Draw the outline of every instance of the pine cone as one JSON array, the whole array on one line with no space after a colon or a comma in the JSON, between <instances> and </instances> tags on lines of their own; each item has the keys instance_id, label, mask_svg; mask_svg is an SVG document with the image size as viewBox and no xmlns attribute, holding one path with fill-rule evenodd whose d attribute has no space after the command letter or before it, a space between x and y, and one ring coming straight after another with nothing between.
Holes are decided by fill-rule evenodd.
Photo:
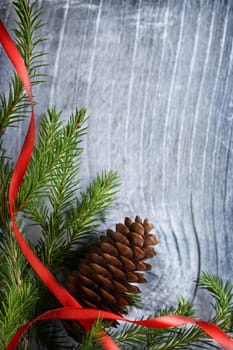
<instances>
[{"instance_id":1,"label":"pine cone","mask_svg":"<svg viewBox=\"0 0 233 350\"><path fill-rule=\"evenodd\" d=\"M130 283L141 283L146 282L145 278L142 272L150 269L152 266L143 260L151 258L156 254L151 245L156 245L158 241L155 235L149 233L154 226L145 219L143 223L140 217L136 215L135 222L126 216L125 223L116 224L116 231L108 230L106 236L101 236L99 241L90 247L84 258L81 259L78 270L73 271L68 276L66 280L66 288L78 301L84 307L96 308L113 312L120 315L127 313L127 306L134 304L134 298L130 294L140 293L140 289ZM79 338L74 336L72 331L72 336L79 340Z\"/></svg>"}]
</instances>

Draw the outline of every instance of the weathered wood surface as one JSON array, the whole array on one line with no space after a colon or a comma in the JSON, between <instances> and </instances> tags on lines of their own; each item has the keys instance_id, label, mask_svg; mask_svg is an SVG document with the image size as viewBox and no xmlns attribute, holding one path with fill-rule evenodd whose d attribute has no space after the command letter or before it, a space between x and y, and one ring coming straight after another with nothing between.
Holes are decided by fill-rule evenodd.
<instances>
[{"instance_id":1,"label":"weathered wood surface","mask_svg":"<svg viewBox=\"0 0 233 350\"><path fill-rule=\"evenodd\" d=\"M104 168L117 170L121 176L122 183L116 206L111 212L107 226L112 227L114 222L120 222L126 215L148 217L156 226L156 232L161 242L153 264L153 270L148 276L148 283L143 292L145 307L150 313L165 304L171 305L182 295L193 299L208 316L210 311L205 305L205 297L196 292L193 281L198 278L201 270L214 272L233 281L233 201L232 181L233 177L233 140L232 136L233 108L232 86L233 80L233 2L220 0L79 0L40 0L45 10L44 18L47 24L43 31L48 38L45 48L49 53L48 81L45 86L35 89L34 94L38 102L37 117L49 106L55 105L62 110L65 119L75 107L86 106L90 115L88 135L84 144L85 149L81 171L85 184ZM9 153L16 155L20 146L24 127L17 131L12 130L8 141ZM11 29L14 18L12 4L7 0L1 0L1 17ZM11 68L1 50L0 61L1 89L7 89L6 79Z\"/></svg>"}]
</instances>

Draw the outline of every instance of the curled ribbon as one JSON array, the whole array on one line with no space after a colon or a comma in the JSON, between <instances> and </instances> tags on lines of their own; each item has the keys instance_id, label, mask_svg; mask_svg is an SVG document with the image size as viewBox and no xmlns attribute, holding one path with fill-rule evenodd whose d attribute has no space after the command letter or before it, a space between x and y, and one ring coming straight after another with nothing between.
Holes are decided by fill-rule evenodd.
<instances>
[{"instance_id":1,"label":"curled ribbon","mask_svg":"<svg viewBox=\"0 0 233 350\"><path fill-rule=\"evenodd\" d=\"M17 344L22 335L34 322L43 320L54 319L73 320L86 321L86 320L94 322L97 318L103 319L123 321L143 326L149 328L168 328L181 326L193 323L197 325L201 328L220 345L227 350L233 350L233 342L220 328L213 324L208 322L180 315L173 315L163 316L146 320L130 320L110 312L94 309L60 308L58 309L54 309L44 313L33 320L28 322L22 327L18 331L11 340L7 350L13 350ZM119 349L115 344L109 343L110 337L104 337L99 339L99 341L106 349L113 350Z\"/></svg>"},{"instance_id":2,"label":"curled ribbon","mask_svg":"<svg viewBox=\"0 0 233 350\"><path fill-rule=\"evenodd\" d=\"M28 95L32 110L30 122L28 130L23 146L16 163L10 182L8 198L11 220L14 233L18 243L24 255L36 273L57 299L64 307L48 311L38 316L21 327L15 334L8 345L7 350L14 350L24 332L36 321L52 319L77 320L87 331L90 331L94 321L99 318L117 320L128 322L150 328L167 328L176 327L192 323L197 325L226 350L233 350L233 340L217 326L211 323L204 321L195 319L180 315L171 315L140 321L128 319L112 313L100 310L83 308L71 294L60 284L32 250L22 235L17 226L15 220L15 215L14 204L29 163L33 151L35 136L35 122L33 100L30 79L24 61L2 22L0 20L0 41L3 47L14 67ZM98 341L107 350L117 350L119 348L110 337L103 331Z\"/></svg>"}]
</instances>

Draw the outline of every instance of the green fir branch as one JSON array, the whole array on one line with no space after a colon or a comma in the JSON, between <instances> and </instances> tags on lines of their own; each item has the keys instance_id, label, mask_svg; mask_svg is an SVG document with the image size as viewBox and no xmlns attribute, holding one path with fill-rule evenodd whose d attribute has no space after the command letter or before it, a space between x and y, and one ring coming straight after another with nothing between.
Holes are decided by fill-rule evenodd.
<instances>
[{"instance_id":1,"label":"green fir branch","mask_svg":"<svg viewBox=\"0 0 233 350\"><path fill-rule=\"evenodd\" d=\"M13 3L18 19L16 22L16 27L14 31L16 37L15 41L16 45L22 56L28 69L32 85L38 84L44 81L45 74L37 72L46 65L41 58L47 53L36 49L46 39L37 34L43 25L41 19L42 10L37 7L38 0L31 2L27 0L19 0L14 2ZM1 141L7 127L16 125L20 121L30 114L30 106L27 95L24 91L21 81L15 72L12 79L10 79L8 96L1 94L0 97L0 141Z\"/></svg>"},{"instance_id":2,"label":"green fir branch","mask_svg":"<svg viewBox=\"0 0 233 350\"><path fill-rule=\"evenodd\" d=\"M17 329L30 319L34 312L34 308L38 298L38 291L35 287L33 279L28 275L27 266L27 262L13 236L13 233L7 235L5 244L1 246L0 257L0 325L0 349L5 350L7 344Z\"/></svg>"},{"instance_id":3,"label":"green fir branch","mask_svg":"<svg viewBox=\"0 0 233 350\"><path fill-rule=\"evenodd\" d=\"M104 329L105 325L105 321L101 320L103 319L98 318L94 323L90 332L85 332L85 334L81 345L77 347L77 350L91 350L89 349L96 350L102 350L103 348L101 344L104 335L102 331ZM97 341L99 340L100 342Z\"/></svg>"},{"instance_id":4,"label":"green fir branch","mask_svg":"<svg viewBox=\"0 0 233 350\"><path fill-rule=\"evenodd\" d=\"M208 291L213 298L214 302L212 304L215 314L211 321L219 326L227 332L230 332L232 335L233 317L233 285L230 284L229 281L224 282L222 278L219 277L214 274L203 272L200 277L198 284L201 289Z\"/></svg>"},{"instance_id":5,"label":"green fir branch","mask_svg":"<svg viewBox=\"0 0 233 350\"><path fill-rule=\"evenodd\" d=\"M81 193L74 206L66 211L66 216L65 225L68 231L67 248L69 250L75 245L80 243L80 239L85 239L90 232L95 232L96 230L103 221L107 211L111 208L116 194L119 189L119 175L113 171L102 171L102 173L96 177L96 179L87 187L86 191Z\"/></svg>"},{"instance_id":6,"label":"green fir branch","mask_svg":"<svg viewBox=\"0 0 233 350\"><path fill-rule=\"evenodd\" d=\"M140 344L140 349L149 349L149 346L156 344L159 345L166 335L170 334L171 330L165 329L150 329L137 325L131 325L125 324L123 328L116 332L112 331L112 335L117 344L122 345L124 349L133 349L138 344ZM173 314L178 314L193 317L195 313L193 306L189 302L184 299L186 298L181 298L178 302L177 308L168 308L166 307L160 310L155 314L147 318L151 318L158 317Z\"/></svg>"},{"instance_id":7,"label":"green fir branch","mask_svg":"<svg viewBox=\"0 0 233 350\"><path fill-rule=\"evenodd\" d=\"M122 329L116 332L112 332L112 335L117 344L123 349L132 350L137 350L139 345L140 350L166 350L197 349L209 349L210 344L214 349L216 347L212 340L208 338L202 330L196 326L188 326L176 328L164 329L150 329L136 325L125 325ZM149 317L149 318L175 314L184 315L190 317L195 317L195 310L191 304L182 297L178 302L177 308L164 308L154 315Z\"/></svg>"},{"instance_id":8,"label":"green fir branch","mask_svg":"<svg viewBox=\"0 0 233 350\"><path fill-rule=\"evenodd\" d=\"M61 198L62 206L66 206L67 196L71 191L70 187L64 187L64 179L70 176L74 175L74 166L78 172L79 165L79 161L78 157L82 149L78 146L86 129L81 128L85 120L85 109L76 110L72 115L67 125L63 126L60 120L61 114L54 108L46 113L43 117L37 142L33 152L32 158L26 174L24 183L22 184L16 205L16 211L23 211L28 212L32 220L38 218L38 213L37 209L38 203L38 199L46 199L48 196L52 207L59 205L54 203ZM69 168L70 172L72 168L72 174L66 175L67 161L70 161ZM72 185L79 181L72 178ZM54 188L60 182L59 189Z\"/></svg>"},{"instance_id":9,"label":"green fir branch","mask_svg":"<svg viewBox=\"0 0 233 350\"><path fill-rule=\"evenodd\" d=\"M118 344L124 347L121 349L137 349L139 344L141 350L169 350L173 349L177 350L188 349L208 349L212 348L219 349L216 343L205 334L201 329L196 326L186 326L169 329L149 329L134 325L126 325L123 329L112 334ZM209 292L212 296L214 301L212 304L215 314L214 318L209 321L218 325L230 336L232 336L232 316L233 312L232 305L232 294L233 286L228 281L224 282L222 278L218 277L214 274L210 274L203 272L199 281L199 287ZM195 317L193 306L182 298L179 302L177 309L161 309L154 317L170 314L179 314L191 317Z\"/></svg>"},{"instance_id":10,"label":"green fir branch","mask_svg":"<svg viewBox=\"0 0 233 350\"><path fill-rule=\"evenodd\" d=\"M12 172L12 165L6 159L2 157L2 159L0 156L0 231L2 231L0 237L0 242L2 242L5 238L5 233L9 231L9 227L10 219L8 203L8 187Z\"/></svg>"},{"instance_id":11,"label":"green fir branch","mask_svg":"<svg viewBox=\"0 0 233 350\"><path fill-rule=\"evenodd\" d=\"M14 74L10 81L8 93L0 95L0 143L1 147L0 168L0 232L1 236L0 241L0 349L5 350L8 343L15 331L33 316L39 293L37 287L34 282L33 276L28 268L27 263L16 241L11 228L8 204L8 192L9 184L12 173L13 165L7 157L7 153L3 146L4 144L3 139L6 129L15 125L29 114L29 103L19 78ZM39 18L41 11L36 9L37 5L37 1L31 2L27 0L18 0L14 5L18 18L15 32L16 36L16 43L22 54L28 67L32 80L33 85L37 84L41 78L37 70L45 65L38 60L45 54L36 50L37 45L43 41L38 38L34 40L36 33L40 28L39 22ZM18 348L24 350L28 348L29 341L27 333L22 339ZM29 34L26 39L26 31ZM26 13L23 9L27 9Z\"/></svg>"},{"instance_id":12,"label":"green fir branch","mask_svg":"<svg viewBox=\"0 0 233 350\"><path fill-rule=\"evenodd\" d=\"M64 259L66 260L72 253L75 245L83 245L85 240L91 237L102 222L107 210L111 207L119 182L119 178L117 174L111 171L108 173L104 170L101 175L96 178L88 187L86 192L81 193L80 198L82 199L75 199L71 192L69 197L63 197L69 202L72 200L76 205L66 209L65 213L62 211L66 208L60 205L60 214L59 216L57 210L53 210L50 214L44 212L44 218L46 221L42 227L42 238L38 244L38 254L47 266L58 269L62 264ZM69 187L73 193L73 188L67 181L67 189L69 192Z\"/></svg>"},{"instance_id":13,"label":"green fir branch","mask_svg":"<svg viewBox=\"0 0 233 350\"><path fill-rule=\"evenodd\" d=\"M30 103L29 105L28 99L23 89L22 84L15 72L9 84L9 89L8 96L0 95L0 136L3 136L7 127L11 126L15 126L17 122L18 122L25 118L26 114L27 116L29 112Z\"/></svg>"},{"instance_id":14,"label":"green fir branch","mask_svg":"<svg viewBox=\"0 0 233 350\"><path fill-rule=\"evenodd\" d=\"M43 43L46 39L36 34L44 25L41 19L43 11L41 8L38 8L38 0L31 2L27 0L18 0L13 2L18 19L16 22L17 26L14 30L16 37L16 45L22 56L27 67L28 67L29 73L33 72L35 73L38 68L35 64L35 59L39 58L45 55L47 53L40 51L36 53L35 49L39 44ZM39 67L43 66L45 62L39 62Z\"/></svg>"},{"instance_id":15,"label":"green fir branch","mask_svg":"<svg viewBox=\"0 0 233 350\"><path fill-rule=\"evenodd\" d=\"M77 188L79 181L77 174L80 164L80 155L82 151L79 145L86 130L82 126L85 121L86 115L85 109L76 110L71 116L69 121L64 127L60 119L61 113L56 112L55 108L48 111L48 114L43 117L37 144L34 149L33 156L18 197L16 207L18 212L24 210L25 214L32 222L40 225L42 234L42 238L39 243L37 249L40 256L47 266L55 265L58 261L62 262L62 250L66 241L66 228L63 222L63 213L67 207L72 205L74 196L74 192ZM40 202L38 205L38 198L40 198Z\"/></svg>"}]
</instances>

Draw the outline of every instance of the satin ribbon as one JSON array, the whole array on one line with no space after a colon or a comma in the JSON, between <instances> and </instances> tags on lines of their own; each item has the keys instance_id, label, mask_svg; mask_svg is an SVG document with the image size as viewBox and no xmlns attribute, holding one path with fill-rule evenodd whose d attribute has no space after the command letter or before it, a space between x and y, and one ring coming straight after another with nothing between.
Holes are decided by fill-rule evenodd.
<instances>
[{"instance_id":1,"label":"satin ribbon","mask_svg":"<svg viewBox=\"0 0 233 350\"><path fill-rule=\"evenodd\" d=\"M90 331L94 321L99 318L118 320L128 322L150 328L167 328L176 327L192 323L197 325L226 350L233 350L233 340L218 327L211 323L179 315L169 315L142 321L130 320L112 313L100 310L82 308L75 298L61 285L57 281L53 275L40 260L37 256L31 249L19 230L15 221L15 211L14 204L29 163L33 151L35 136L35 122L33 100L30 79L26 67L22 58L15 45L2 22L0 20L0 41L3 47L14 67L28 95L32 110L28 131L22 148L16 163L10 182L8 198L11 220L14 233L18 243L24 255L36 273L47 287L64 307L48 311L40 315L27 323L18 330L12 338L6 350L14 350L24 332L35 322L41 320L55 319L74 320L78 321L87 331ZM99 340L98 340L106 350L117 350L119 348L107 334L103 331Z\"/></svg>"},{"instance_id":2,"label":"satin ribbon","mask_svg":"<svg viewBox=\"0 0 233 350\"><path fill-rule=\"evenodd\" d=\"M201 328L220 345L227 350L233 350L233 344L232 339L225 334L220 328L215 325L208 322L180 315L171 315L145 320L130 320L110 312L93 309L60 308L46 312L29 322L19 329L12 339L8 347L8 350L12 350L14 349L23 333L36 321L56 319L70 320L89 321L93 322L97 319L117 320L131 323L143 326L149 328L168 328L177 327L189 324L196 324ZM109 342L109 338L104 337L99 339L99 342L108 349L114 350L119 349L116 345L112 346Z\"/></svg>"}]
</instances>

